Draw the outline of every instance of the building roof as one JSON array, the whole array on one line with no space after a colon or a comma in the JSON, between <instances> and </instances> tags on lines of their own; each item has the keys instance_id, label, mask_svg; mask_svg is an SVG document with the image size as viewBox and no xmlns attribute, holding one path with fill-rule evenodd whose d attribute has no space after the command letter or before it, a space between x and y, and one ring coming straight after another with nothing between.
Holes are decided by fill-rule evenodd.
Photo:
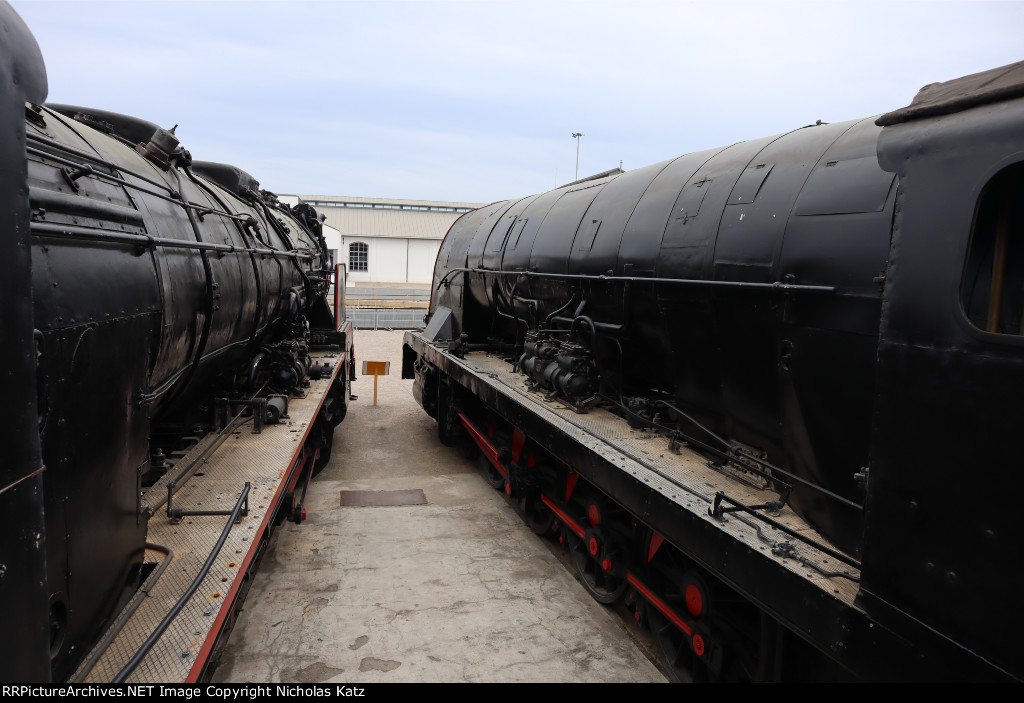
<instances>
[{"instance_id":1,"label":"building roof","mask_svg":"<svg viewBox=\"0 0 1024 703\"><path fill-rule=\"evenodd\" d=\"M306 202L318 201L342 203L357 203L387 205L400 205L426 207L454 207L474 209L481 207L485 203L479 203L456 201L440 201L367 197L359 196L310 195L299 195L298 197Z\"/></svg>"},{"instance_id":2,"label":"building roof","mask_svg":"<svg viewBox=\"0 0 1024 703\"><path fill-rule=\"evenodd\" d=\"M299 199L315 207L319 213L326 216L325 224L337 229L344 236L361 236L430 239L443 239L451 225L464 213L477 208L483 204L455 201L436 201L320 195L298 195Z\"/></svg>"},{"instance_id":3,"label":"building roof","mask_svg":"<svg viewBox=\"0 0 1024 703\"><path fill-rule=\"evenodd\" d=\"M431 239L443 239L450 227L463 213L422 212L412 211L319 207L314 205L318 212L326 216L325 223L335 228L344 236L362 236Z\"/></svg>"}]
</instances>

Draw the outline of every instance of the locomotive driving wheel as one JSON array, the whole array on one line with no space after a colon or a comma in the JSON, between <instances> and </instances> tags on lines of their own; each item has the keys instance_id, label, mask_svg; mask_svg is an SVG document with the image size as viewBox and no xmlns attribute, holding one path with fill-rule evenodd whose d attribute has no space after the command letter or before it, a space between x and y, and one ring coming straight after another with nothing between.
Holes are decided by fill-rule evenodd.
<instances>
[{"instance_id":1,"label":"locomotive driving wheel","mask_svg":"<svg viewBox=\"0 0 1024 703\"><path fill-rule=\"evenodd\" d=\"M521 511L525 522L530 529L537 535L545 536L553 531L555 519L554 513L537 497L531 496L526 496L521 501Z\"/></svg>"},{"instance_id":2,"label":"locomotive driving wheel","mask_svg":"<svg viewBox=\"0 0 1024 703\"><path fill-rule=\"evenodd\" d=\"M660 659L670 679L677 682L756 681L771 679L772 657L769 653L773 621L762 614L756 607L725 584L692 563L669 544L659 547L646 575L662 604L672 615L649 603L644 612Z\"/></svg>"},{"instance_id":3,"label":"locomotive driving wheel","mask_svg":"<svg viewBox=\"0 0 1024 703\"><path fill-rule=\"evenodd\" d=\"M698 655L688 636L656 608L650 606L646 611L647 621L661 662L670 680L677 682L707 682L720 680L714 672L698 660L703 653L703 637L697 648L702 652Z\"/></svg>"},{"instance_id":4,"label":"locomotive driving wheel","mask_svg":"<svg viewBox=\"0 0 1024 703\"><path fill-rule=\"evenodd\" d=\"M563 524L563 541L567 547L574 566L584 586L594 599L603 604L613 604L623 595L628 585L626 578L627 550L623 548L624 539L616 533L607 517L610 513L608 501L595 497L584 496L574 504L583 506L586 518L578 522L577 527L583 530L582 536L570 526Z\"/></svg>"},{"instance_id":5,"label":"locomotive driving wheel","mask_svg":"<svg viewBox=\"0 0 1024 703\"><path fill-rule=\"evenodd\" d=\"M489 484L496 489L502 489L505 484L505 478L499 470L487 456L482 451L478 451L478 460L481 470Z\"/></svg>"},{"instance_id":6,"label":"locomotive driving wheel","mask_svg":"<svg viewBox=\"0 0 1024 703\"><path fill-rule=\"evenodd\" d=\"M582 539L570 528L563 525L563 539L569 551L574 566L583 585L595 600L603 604L612 604L622 596L628 584L624 577L619 576L604 568L599 555L592 554L593 544L592 539L597 539L587 534Z\"/></svg>"}]
</instances>

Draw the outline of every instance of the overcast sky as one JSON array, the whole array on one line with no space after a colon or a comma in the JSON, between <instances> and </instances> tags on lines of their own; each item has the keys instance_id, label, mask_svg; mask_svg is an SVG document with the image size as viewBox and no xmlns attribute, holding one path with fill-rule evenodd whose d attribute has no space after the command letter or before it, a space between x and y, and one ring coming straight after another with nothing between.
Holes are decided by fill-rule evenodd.
<instances>
[{"instance_id":1,"label":"overcast sky","mask_svg":"<svg viewBox=\"0 0 1024 703\"><path fill-rule=\"evenodd\" d=\"M49 100L127 113L168 127L179 123L178 136L196 159L233 163L276 192L488 202L545 191L574 179L576 144L570 133L581 132L580 177L619 166L628 170L693 151L786 131L820 120L829 122L869 116L907 105L920 87L1024 59L1024 2L882 1L829 2L647 1L571 2L443 1L197 2L12 0L40 44L49 76Z\"/></svg>"}]
</instances>

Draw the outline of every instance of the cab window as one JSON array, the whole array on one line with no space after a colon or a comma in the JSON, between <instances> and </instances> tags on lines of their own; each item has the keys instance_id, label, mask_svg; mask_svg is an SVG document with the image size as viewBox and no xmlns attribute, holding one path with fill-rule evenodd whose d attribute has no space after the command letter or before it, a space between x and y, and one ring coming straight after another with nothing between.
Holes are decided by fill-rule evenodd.
<instances>
[{"instance_id":1,"label":"cab window","mask_svg":"<svg viewBox=\"0 0 1024 703\"><path fill-rule=\"evenodd\" d=\"M1011 335L1024 335L1024 204L1024 163L1018 163L999 172L985 187L979 200L961 290L961 302L967 316L973 325L988 332Z\"/></svg>"}]
</instances>

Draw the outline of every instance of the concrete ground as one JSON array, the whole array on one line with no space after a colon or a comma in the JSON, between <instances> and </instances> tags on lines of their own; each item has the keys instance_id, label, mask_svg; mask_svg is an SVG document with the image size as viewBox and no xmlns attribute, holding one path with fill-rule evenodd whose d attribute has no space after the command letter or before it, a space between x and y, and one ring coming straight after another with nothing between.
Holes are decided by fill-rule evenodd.
<instances>
[{"instance_id":1,"label":"concrete ground","mask_svg":"<svg viewBox=\"0 0 1024 703\"><path fill-rule=\"evenodd\" d=\"M528 529L505 498L484 481L474 460L436 440L436 424L413 400L410 381L401 380L401 332L359 330L356 337L357 361L391 361L391 375L379 379L377 407L373 406L373 378L362 376L352 389L359 397L337 430L331 462L313 482L307 501L307 520L301 527L287 522L278 529L254 582L213 680L219 682L664 682L664 677L628 635L618 614L594 602L543 541ZM342 490L423 489L428 504L402 507L340 507Z\"/></svg>"}]
</instances>

